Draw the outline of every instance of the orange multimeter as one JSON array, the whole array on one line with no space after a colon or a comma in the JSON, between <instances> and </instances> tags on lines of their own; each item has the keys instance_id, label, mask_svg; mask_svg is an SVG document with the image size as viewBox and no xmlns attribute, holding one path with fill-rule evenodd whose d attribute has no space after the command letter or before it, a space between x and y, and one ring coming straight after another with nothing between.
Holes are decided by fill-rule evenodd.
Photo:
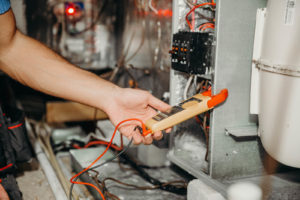
<instances>
[{"instance_id":1,"label":"orange multimeter","mask_svg":"<svg viewBox=\"0 0 300 200\"><path fill-rule=\"evenodd\" d=\"M209 90L200 94L197 94L190 98L177 105L172 107L169 111L165 112L160 112L156 115L150 119L146 121L145 125L149 130L143 134L145 136L154 132L161 131L174 126L193 117L209 110L213 108L217 105L223 102L227 99L228 93L228 89L223 89L220 93L214 96L211 95L211 90Z\"/></svg>"}]
</instances>

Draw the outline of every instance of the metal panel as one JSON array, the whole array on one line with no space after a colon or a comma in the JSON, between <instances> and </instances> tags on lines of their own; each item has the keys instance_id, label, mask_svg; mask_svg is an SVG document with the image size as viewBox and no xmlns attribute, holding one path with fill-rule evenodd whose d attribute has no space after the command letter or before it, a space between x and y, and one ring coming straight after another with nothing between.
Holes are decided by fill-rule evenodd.
<instances>
[{"instance_id":1,"label":"metal panel","mask_svg":"<svg viewBox=\"0 0 300 200\"><path fill-rule=\"evenodd\" d=\"M257 119L253 117L249 114L250 82L251 68L256 16L256 12L258 8L265 7L267 1L263 0L247 0L242 1L226 0L217 1L216 51L215 66L215 73L213 85L213 92L216 93L224 88L228 88L229 92L229 97L225 103L214 110L211 117L210 150L210 176L213 178L233 178L258 174L262 171L262 162L260 148L258 140L242 141L235 141L232 137L225 134L225 127L238 127L252 125L257 123Z\"/></svg>"},{"instance_id":2,"label":"metal panel","mask_svg":"<svg viewBox=\"0 0 300 200\"><path fill-rule=\"evenodd\" d=\"M205 139L203 135L199 126L194 119L191 119L174 127L170 136L170 151L168 155L168 159L188 172L198 178L205 176L204 174L208 172L208 164L205 160L206 147L205 143ZM185 73L173 70L171 70L170 77L170 104L175 105L183 101L183 97L184 89L186 85L189 75ZM184 14L186 11L186 6L184 0L173 0L173 15L172 32L177 33L180 27L180 19L184 19ZM195 91L192 85L191 91Z\"/></svg>"}]
</instances>

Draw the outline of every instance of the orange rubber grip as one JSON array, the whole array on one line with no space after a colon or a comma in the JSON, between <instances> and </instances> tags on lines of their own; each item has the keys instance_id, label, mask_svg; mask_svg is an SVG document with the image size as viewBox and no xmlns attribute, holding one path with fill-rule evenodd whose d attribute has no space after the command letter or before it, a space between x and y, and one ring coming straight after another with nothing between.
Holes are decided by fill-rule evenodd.
<instances>
[{"instance_id":1,"label":"orange rubber grip","mask_svg":"<svg viewBox=\"0 0 300 200\"><path fill-rule=\"evenodd\" d=\"M222 89L220 93L214 96L212 96L212 98L207 102L207 106L210 108L211 108L223 102L227 99L228 95L228 90L226 89Z\"/></svg>"}]
</instances>

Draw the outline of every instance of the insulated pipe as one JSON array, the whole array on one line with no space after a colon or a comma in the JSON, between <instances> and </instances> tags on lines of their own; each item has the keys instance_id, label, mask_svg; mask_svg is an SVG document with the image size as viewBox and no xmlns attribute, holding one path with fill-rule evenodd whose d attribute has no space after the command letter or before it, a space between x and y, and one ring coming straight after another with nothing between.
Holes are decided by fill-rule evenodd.
<instances>
[{"instance_id":1,"label":"insulated pipe","mask_svg":"<svg viewBox=\"0 0 300 200\"><path fill-rule=\"evenodd\" d=\"M40 164L42 168L50 186L56 199L57 200L68 200L68 199L56 175L54 170L51 165L46 155L42 149L38 141L38 140L33 139L33 137L30 137L31 142L33 146L35 153ZM28 123L26 123L26 127L30 136L34 136L33 131L31 127Z\"/></svg>"},{"instance_id":2,"label":"insulated pipe","mask_svg":"<svg viewBox=\"0 0 300 200\"><path fill-rule=\"evenodd\" d=\"M264 148L273 158L286 165L294 167L300 168L300 120L300 43L300 2L295 0L268 0L265 22L263 39L260 59L257 61L257 65L260 70L259 115L259 133Z\"/></svg>"},{"instance_id":3,"label":"insulated pipe","mask_svg":"<svg viewBox=\"0 0 300 200\"><path fill-rule=\"evenodd\" d=\"M55 173L55 172L52 167L45 154L42 150L40 145L37 140L34 144L34 149L37 156L37 158L46 176L50 186L56 199L57 200L67 200L67 197Z\"/></svg>"},{"instance_id":4,"label":"insulated pipe","mask_svg":"<svg viewBox=\"0 0 300 200\"><path fill-rule=\"evenodd\" d=\"M270 68L269 71L273 71L279 73L295 76L300 76L300 58L299 54L300 50L300 2L295 0L268 0L265 25L264 30L263 42L261 54L261 64L265 65Z\"/></svg>"}]
</instances>

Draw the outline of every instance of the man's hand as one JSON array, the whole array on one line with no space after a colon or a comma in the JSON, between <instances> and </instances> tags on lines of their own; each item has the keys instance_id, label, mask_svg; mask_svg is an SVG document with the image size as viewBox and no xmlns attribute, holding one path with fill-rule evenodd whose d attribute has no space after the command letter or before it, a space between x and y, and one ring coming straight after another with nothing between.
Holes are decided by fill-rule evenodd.
<instances>
[{"instance_id":1,"label":"man's hand","mask_svg":"<svg viewBox=\"0 0 300 200\"><path fill-rule=\"evenodd\" d=\"M0 185L0 200L9 200L9 198L6 192L1 184Z\"/></svg>"},{"instance_id":2,"label":"man's hand","mask_svg":"<svg viewBox=\"0 0 300 200\"><path fill-rule=\"evenodd\" d=\"M171 106L161 101L153 96L148 92L142 90L136 89L128 89L118 88L114 94L113 98L109 100L109 105L105 109L105 111L108 115L113 124L116 125L123 120L131 118L137 118L142 120L143 122L157 114L156 110L162 111L166 111L171 108ZM120 131L123 135L129 138L133 138L136 145L141 143L148 144L152 143L153 139L160 140L163 136L161 132L157 132L152 135L150 135L143 137L138 130L134 131L134 128L138 125L142 125L137 121L133 121L125 124L121 126Z\"/></svg>"}]
</instances>

